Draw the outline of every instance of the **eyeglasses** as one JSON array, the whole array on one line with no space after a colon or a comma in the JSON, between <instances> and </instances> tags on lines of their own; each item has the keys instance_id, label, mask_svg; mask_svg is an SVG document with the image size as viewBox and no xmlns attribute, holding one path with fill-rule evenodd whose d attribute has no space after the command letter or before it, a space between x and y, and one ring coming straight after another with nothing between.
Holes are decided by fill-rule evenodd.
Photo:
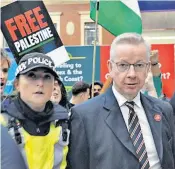
<instances>
[{"instance_id":1,"label":"eyeglasses","mask_svg":"<svg viewBox=\"0 0 175 169\"><path fill-rule=\"evenodd\" d=\"M115 62L111 60L111 62L115 64L119 72L125 72L129 70L131 65L133 66L135 71L137 72L141 72L145 71L149 64L150 63L141 62L133 64L130 64L126 62Z\"/></svg>"}]
</instances>

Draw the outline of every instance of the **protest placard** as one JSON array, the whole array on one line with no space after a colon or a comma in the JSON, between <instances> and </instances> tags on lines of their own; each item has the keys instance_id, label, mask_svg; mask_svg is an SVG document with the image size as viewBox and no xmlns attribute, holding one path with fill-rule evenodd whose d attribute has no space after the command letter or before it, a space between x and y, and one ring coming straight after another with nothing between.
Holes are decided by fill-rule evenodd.
<instances>
[{"instance_id":1,"label":"protest placard","mask_svg":"<svg viewBox=\"0 0 175 169\"><path fill-rule=\"evenodd\" d=\"M28 53L35 52L39 52L44 53L51 57L54 61L57 66L69 60L69 58L65 48L57 32L46 8L42 1L16 1L12 3L1 8L1 28L4 36L15 58L18 62L21 57Z\"/></svg>"}]
</instances>

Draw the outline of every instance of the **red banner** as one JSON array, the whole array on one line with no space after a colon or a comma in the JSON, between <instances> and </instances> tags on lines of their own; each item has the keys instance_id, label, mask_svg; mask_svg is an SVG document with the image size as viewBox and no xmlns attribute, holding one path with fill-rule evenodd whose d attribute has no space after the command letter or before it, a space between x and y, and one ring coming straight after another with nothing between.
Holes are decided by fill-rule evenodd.
<instances>
[{"instance_id":1,"label":"red banner","mask_svg":"<svg viewBox=\"0 0 175 169\"><path fill-rule=\"evenodd\" d=\"M102 82L106 82L105 81L107 78L106 77L108 73L107 63L107 59L108 61L109 59L110 54L109 56L110 46L101 46L100 49L100 64L101 62L100 67L100 79Z\"/></svg>"}]
</instances>

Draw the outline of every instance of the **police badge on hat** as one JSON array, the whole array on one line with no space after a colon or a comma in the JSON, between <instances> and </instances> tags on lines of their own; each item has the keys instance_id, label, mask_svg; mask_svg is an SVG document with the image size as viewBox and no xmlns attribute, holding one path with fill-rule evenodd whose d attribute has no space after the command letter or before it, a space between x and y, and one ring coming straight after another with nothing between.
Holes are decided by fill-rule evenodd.
<instances>
[{"instance_id":1,"label":"police badge on hat","mask_svg":"<svg viewBox=\"0 0 175 169\"><path fill-rule=\"evenodd\" d=\"M31 70L37 68L45 68L49 69L52 74L56 77L58 77L57 73L56 72L55 65L52 59L48 56L42 53L40 53L34 52L36 53L25 54L27 55L23 56L19 62L18 66L16 70L15 76L17 77L18 75L26 73Z\"/></svg>"}]
</instances>

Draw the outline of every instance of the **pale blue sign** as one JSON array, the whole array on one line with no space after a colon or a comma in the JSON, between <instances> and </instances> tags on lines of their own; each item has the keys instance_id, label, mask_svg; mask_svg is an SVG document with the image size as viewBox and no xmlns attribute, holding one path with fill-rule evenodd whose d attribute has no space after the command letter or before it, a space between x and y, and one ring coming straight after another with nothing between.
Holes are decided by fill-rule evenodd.
<instances>
[{"instance_id":1,"label":"pale blue sign","mask_svg":"<svg viewBox=\"0 0 175 169\"><path fill-rule=\"evenodd\" d=\"M17 64L12 53L9 48L6 48L6 52L7 52L9 59L10 57L11 64L8 75L8 78L4 92L5 95L9 95L12 94L12 93L14 89L13 83L15 79L15 73L17 66Z\"/></svg>"}]
</instances>

